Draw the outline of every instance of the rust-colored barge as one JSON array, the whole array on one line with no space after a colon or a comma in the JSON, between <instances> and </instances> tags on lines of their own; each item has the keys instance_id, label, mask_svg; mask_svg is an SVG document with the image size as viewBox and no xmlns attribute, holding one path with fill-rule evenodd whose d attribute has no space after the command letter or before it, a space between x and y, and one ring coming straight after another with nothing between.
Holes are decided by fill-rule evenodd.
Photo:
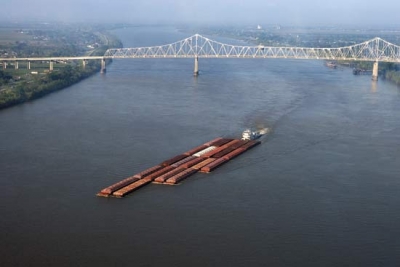
<instances>
[{"instance_id":1,"label":"rust-colored barge","mask_svg":"<svg viewBox=\"0 0 400 267\"><path fill-rule=\"evenodd\" d=\"M184 153L171 158L159 164L138 173L103 189L96 195L104 197L116 197L120 198L150 183L174 185L198 172L203 172L208 173L229 161L239 155L260 144L260 141L254 140L242 140L219 137L196 147Z\"/></svg>"}]
</instances>

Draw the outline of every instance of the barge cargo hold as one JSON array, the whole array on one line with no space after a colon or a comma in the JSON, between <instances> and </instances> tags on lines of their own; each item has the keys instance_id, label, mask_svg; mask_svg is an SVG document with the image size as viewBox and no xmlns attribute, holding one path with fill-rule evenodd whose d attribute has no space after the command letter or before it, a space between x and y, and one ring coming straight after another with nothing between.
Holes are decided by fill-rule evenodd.
<instances>
[{"instance_id":1,"label":"barge cargo hold","mask_svg":"<svg viewBox=\"0 0 400 267\"><path fill-rule=\"evenodd\" d=\"M219 158L201 168L200 171L203 172L208 173L210 172L221 165L227 162L228 160L225 158Z\"/></svg>"},{"instance_id":2,"label":"barge cargo hold","mask_svg":"<svg viewBox=\"0 0 400 267\"><path fill-rule=\"evenodd\" d=\"M161 163L160 165L164 166L168 166L175 163L176 162L177 162L187 157L187 155L181 154L182 155L178 155Z\"/></svg>"},{"instance_id":3,"label":"barge cargo hold","mask_svg":"<svg viewBox=\"0 0 400 267\"><path fill-rule=\"evenodd\" d=\"M175 185L192 175L198 172L203 172L208 173L261 143L260 141L254 140L244 140L219 137L196 147L184 153L171 158L159 164L138 173L121 181L102 189L96 196L109 197L116 197L121 198L130 193L150 183L161 184Z\"/></svg>"},{"instance_id":4,"label":"barge cargo hold","mask_svg":"<svg viewBox=\"0 0 400 267\"><path fill-rule=\"evenodd\" d=\"M114 192L113 193L114 196L118 197L122 197L131 192L138 189L143 186L148 184L152 182L152 179L150 178L144 178L142 179L137 181L125 187Z\"/></svg>"},{"instance_id":5,"label":"barge cargo hold","mask_svg":"<svg viewBox=\"0 0 400 267\"><path fill-rule=\"evenodd\" d=\"M197 170L193 169L187 169L175 175L168 179L165 183L168 184L172 184L174 185L178 183L184 179L185 179L191 175L197 172Z\"/></svg>"},{"instance_id":6,"label":"barge cargo hold","mask_svg":"<svg viewBox=\"0 0 400 267\"><path fill-rule=\"evenodd\" d=\"M154 183L163 183L169 178L176 175L185 170L187 169L182 167L181 168L177 168L173 169L170 171L158 177L154 180Z\"/></svg>"},{"instance_id":7,"label":"barge cargo hold","mask_svg":"<svg viewBox=\"0 0 400 267\"><path fill-rule=\"evenodd\" d=\"M150 168L139 173L134 175L133 177L135 178L139 178L140 179L159 170L163 167L159 165L157 165L155 166Z\"/></svg>"},{"instance_id":8,"label":"barge cargo hold","mask_svg":"<svg viewBox=\"0 0 400 267\"><path fill-rule=\"evenodd\" d=\"M189 156L194 154L202 150L207 148L208 146L207 144L203 144L203 145L198 146L182 154Z\"/></svg>"},{"instance_id":9,"label":"barge cargo hold","mask_svg":"<svg viewBox=\"0 0 400 267\"><path fill-rule=\"evenodd\" d=\"M216 160L213 158L208 158L206 159L205 159L199 163L191 167L192 169L199 170L203 167L212 162Z\"/></svg>"}]
</instances>

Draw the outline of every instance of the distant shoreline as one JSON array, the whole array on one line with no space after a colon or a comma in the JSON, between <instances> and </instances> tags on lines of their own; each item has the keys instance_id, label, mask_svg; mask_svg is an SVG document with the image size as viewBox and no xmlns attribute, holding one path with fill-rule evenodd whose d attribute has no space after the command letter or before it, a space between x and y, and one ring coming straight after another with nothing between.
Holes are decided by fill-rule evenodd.
<instances>
[{"instance_id":1,"label":"distant shoreline","mask_svg":"<svg viewBox=\"0 0 400 267\"><path fill-rule=\"evenodd\" d=\"M49 73L39 79L37 79L33 82L26 82L17 85L13 88L4 89L0 91L0 110L20 104L40 98L49 94L69 87L91 76L100 71L100 62L97 60L88 62L85 67L68 65L64 67ZM94 51L91 55L104 55L105 51L110 48L122 47L123 45L121 41L117 37L112 35L105 31L102 35L106 39L105 44L101 48ZM106 60L106 65L110 64L113 60Z\"/></svg>"}]
</instances>

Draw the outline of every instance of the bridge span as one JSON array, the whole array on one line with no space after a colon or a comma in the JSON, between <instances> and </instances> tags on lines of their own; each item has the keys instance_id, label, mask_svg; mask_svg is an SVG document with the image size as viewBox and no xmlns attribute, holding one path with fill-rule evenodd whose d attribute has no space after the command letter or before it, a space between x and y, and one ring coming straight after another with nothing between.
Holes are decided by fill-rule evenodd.
<instances>
[{"instance_id":1,"label":"bridge span","mask_svg":"<svg viewBox=\"0 0 400 267\"><path fill-rule=\"evenodd\" d=\"M185 39L169 44L146 47L108 49L103 56L54 57L14 58L0 58L4 68L6 68L8 62L16 62L15 67L18 68L18 61L26 61L30 67L30 61L48 61L52 71L54 61L82 60L84 65L87 60L101 60L101 71L105 73L106 69L105 60L118 58L122 59L129 58L195 58L194 74L198 75L198 58L279 58L283 59L328 60L367 61L374 62L373 75L373 79L377 79L378 73L378 62L389 62L400 63L400 46L388 42L378 37L361 43L350 46L334 48L285 47L275 47L259 45L253 46L243 46L226 44L212 40L199 34L196 34Z\"/></svg>"}]
</instances>

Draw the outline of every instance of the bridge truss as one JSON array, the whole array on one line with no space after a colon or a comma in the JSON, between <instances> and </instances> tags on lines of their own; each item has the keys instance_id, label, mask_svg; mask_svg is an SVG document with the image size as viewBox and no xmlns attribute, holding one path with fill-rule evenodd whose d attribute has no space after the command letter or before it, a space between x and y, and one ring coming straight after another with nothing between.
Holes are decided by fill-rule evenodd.
<instances>
[{"instance_id":1,"label":"bridge truss","mask_svg":"<svg viewBox=\"0 0 400 267\"><path fill-rule=\"evenodd\" d=\"M335 48L318 48L296 47L273 47L260 45L256 46L243 46L226 44L215 41L198 34L196 34L188 38L169 44L157 46L113 49L108 49L103 57L108 58L191 58L195 57L204 58L276 58L299 59L345 60L369 61L392 62L400 63L400 46L392 44L378 37L361 43L350 46Z\"/></svg>"}]
</instances>

